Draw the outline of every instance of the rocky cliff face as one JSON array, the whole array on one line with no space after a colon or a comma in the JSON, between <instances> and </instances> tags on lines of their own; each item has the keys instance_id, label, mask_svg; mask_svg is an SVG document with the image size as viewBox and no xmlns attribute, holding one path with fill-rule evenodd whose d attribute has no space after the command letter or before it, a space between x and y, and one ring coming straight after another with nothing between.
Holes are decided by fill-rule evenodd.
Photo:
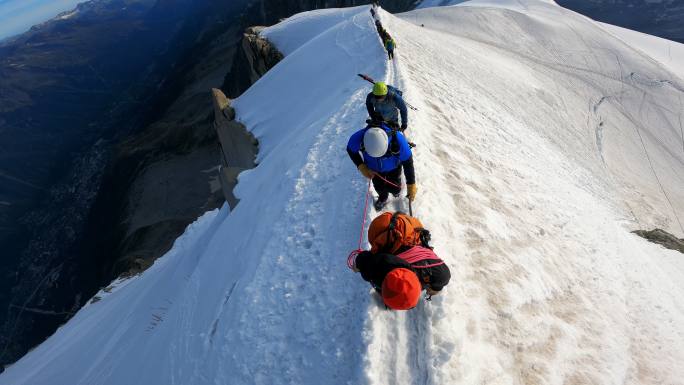
<instances>
[{"instance_id":1,"label":"rocky cliff face","mask_svg":"<svg viewBox=\"0 0 684 385\"><path fill-rule=\"evenodd\" d=\"M239 25L234 25L223 30L215 29L204 32L204 44L197 43L195 48L178 67L177 72L167 79L168 104L155 120L134 135L128 137L118 145L106 173L95 205L91 214L87 250L102 257L102 273L111 279L122 273L134 273L143 269L168 250L174 241L195 218L202 213L220 206L225 201L218 174L221 156L218 137L213 125L213 117L211 88L221 84L225 74L231 67L239 42Z\"/></svg>"},{"instance_id":2,"label":"rocky cliff face","mask_svg":"<svg viewBox=\"0 0 684 385\"><path fill-rule=\"evenodd\" d=\"M235 120L235 110L230 106L230 101L220 89L212 89L214 113L214 127L217 133L221 150L221 165L219 169L219 178L225 199L232 208L239 202L233 194L233 189L237 183L237 178L240 172L254 167L258 146L258 142L245 126Z\"/></svg>"}]
</instances>

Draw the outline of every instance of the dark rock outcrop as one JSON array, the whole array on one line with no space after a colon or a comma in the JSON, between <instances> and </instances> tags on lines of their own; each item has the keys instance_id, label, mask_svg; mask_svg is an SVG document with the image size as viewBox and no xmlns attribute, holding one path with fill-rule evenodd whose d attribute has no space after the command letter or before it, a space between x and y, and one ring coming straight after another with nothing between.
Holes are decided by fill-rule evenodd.
<instances>
[{"instance_id":1,"label":"dark rock outcrop","mask_svg":"<svg viewBox=\"0 0 684 385\"><path fill-rule=\"evenodd\" d=\"M245 126L235 120L235 110L230 106L230 101L221 90L212 88L214 112L214 124L219 140L222 156L221 166L219 170L219 177L225 199L233 209L238 202L232 192L237 182L237 178L240 172L255 167L255 159L258 149L258 142Z\"/></svg>"},{"instance_id":2,"label":"dark rock outcrop","mask_svg":"<svg viewBox=\"0 0 684 385\"><path fill-rule=\"evenodd\" d=\"M684 254L684 239L677 238L673 235L661 229L655 229L650 231L644 230L637 230L632 232L654 243L660 244L666 248L678 251Z\"/></svg>"},{"instance_id":3,"label":"dark rock outcrop","mask_svg":"<svg viewBox=\"0 0 684 385\"><path fill-rule=\"evenodd\" d=\"M248 27L243 35L241 48L237 53L234 59L234 64L231 70L226 76L223 86L225 93L231 97L237 97L247 89L269 70L281 60L283 56L268 40L258 35L265 28L260 26Z\"/></svg>"}]
</instances>

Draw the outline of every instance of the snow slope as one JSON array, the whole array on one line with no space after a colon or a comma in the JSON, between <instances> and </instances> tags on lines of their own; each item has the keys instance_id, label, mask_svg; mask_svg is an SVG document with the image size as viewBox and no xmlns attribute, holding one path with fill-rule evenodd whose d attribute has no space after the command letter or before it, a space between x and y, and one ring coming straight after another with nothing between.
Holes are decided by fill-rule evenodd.
<instances>
[{"instance_id":1,"label":"snow slope","mask_svg":"<svg viewBox=\"0 0 684 385\"><path fill-rule=\"evenodd\" d=\"M235 102L238 117L260 140L259 166L242 174L235 194L242 200L232 213L225 208L202 216L152 268L81 311L55 335L0 375L0 384L594 384L678 384L684 376L684 260L680 254L646 242L628 230L659 225L681 235L678 218L684 217L684 137L681 133L682 82L656 62L583 17L546 2L520 0L514 9L465 6L423 9L397 16L381 12L382 22L398 43L396 62L388 63L366 7L309 13L291 18L265 32L288 56ZM452 281L443 294L409 312L390 312L378 305L367 284L345 267L346 254L356 246L366 185L343 151L348 137L364 124L366 84L354 76L361 71L399 86L419 111L411 112L409 134L418 145L415 152L419 193L413 210L432 231L436 252L452 266ZM395 201L395 208L405 208L405 202Z\"/></svg>"}]
</instances>

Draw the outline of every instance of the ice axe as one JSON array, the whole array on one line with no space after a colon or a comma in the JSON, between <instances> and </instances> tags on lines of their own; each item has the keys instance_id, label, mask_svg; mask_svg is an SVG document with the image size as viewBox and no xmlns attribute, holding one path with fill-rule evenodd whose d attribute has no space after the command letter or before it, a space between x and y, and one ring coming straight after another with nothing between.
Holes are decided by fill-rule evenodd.
<instances>
[{"instance_id":1,"label":"ice axe","mask_svg":"<svg viewBox=\"0 0 684 385\"><path fill-rule=\"evenodd\" d=\"M375 82L370 76L363 74L357 74L358 76L367 81L371 83L371 84L375 84ZM419 110L406 101L403 102L407 105L406 106L415 111Z\"/></svg>"}]
</instances>

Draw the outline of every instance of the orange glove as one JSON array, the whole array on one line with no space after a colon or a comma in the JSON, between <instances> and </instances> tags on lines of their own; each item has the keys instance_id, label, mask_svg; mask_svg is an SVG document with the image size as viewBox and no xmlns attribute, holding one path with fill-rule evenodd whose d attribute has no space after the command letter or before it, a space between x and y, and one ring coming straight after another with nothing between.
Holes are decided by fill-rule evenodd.
<instances>
[{"instance_id":1,"label":"orange glove","mask_svg":"<svg viewBox=\"0 0 684 385\"><path fill-rule=\"evenodd\" d=\"M410 202L414 200L417 193L417 188L416 184L408 184L407 187L407 196Z\"/></svg>"},{"instance_id":2,"label":"orange glove","mask_svg":"<svg viewBox=\"0 0 684 385\"><path fill-rule=\"evenodd\" d=\"M369 169L366 164L363 163L358 166L359 171L361 172L363 176L369 179L371 179L375 176L376 172L373 172L375 171Z\"/></svg>"}]
</instances>

